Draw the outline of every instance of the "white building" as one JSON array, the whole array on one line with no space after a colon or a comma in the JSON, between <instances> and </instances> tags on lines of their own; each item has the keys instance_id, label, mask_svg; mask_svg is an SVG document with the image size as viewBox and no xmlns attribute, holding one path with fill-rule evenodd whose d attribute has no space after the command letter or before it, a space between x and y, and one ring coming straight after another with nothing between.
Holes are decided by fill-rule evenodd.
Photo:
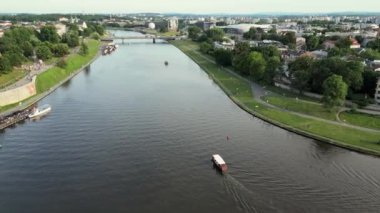
<instances>
[{"instance_id":1,"label":"white building","mask_svg":"<svg viewBox=\"0 0 380 213\"><path fill-rule=\"evenodd\" d=\"M61 36L65 33L67 32L67 28L65 24L59 23L54 25L56 29L57 34Z\"/></svg>"},{"instance_id":2,"label":"white building","mask_svg":"<svg viewBox=\"0 0 380 213\"><path fill-rule=\"evenodd\" d=\"M235 41L233 40L228 41L230 42L223 41L222 43L218 42L214 42L213 44L215 49L222 49L229 50L233 50L235 46Z\"/></svg>"},{"instance_id":3,"label":"white building","mask_svg":"<svg viewBox=\"0 0 380 213\"><path fill-rule=\"evenodd\" d=\"M377 82L376 90L375 95L375 101L379 106L380 104L380 77Z\"/></svg>"},{"instance_id":4,"label":"white building","mask_svg":"<svg viewBox=\"0 0 380 213\"><path fill-rule=\"evenodd\" d=\"M69 22L69 19L65 17L60 17L59 20L59 22Z\"/></svg>"},{"instance_id":5,"label":"white building","mask_svg":"<svg viewBox=\"0 0 380 213\"><path fill-rule=\"evenodd\" d=\"M174 31L174 32L178 31L178 18L174 17L172 18L170 18L167 23L167 27L168 31Z\"/></svg>"}]
</instances>

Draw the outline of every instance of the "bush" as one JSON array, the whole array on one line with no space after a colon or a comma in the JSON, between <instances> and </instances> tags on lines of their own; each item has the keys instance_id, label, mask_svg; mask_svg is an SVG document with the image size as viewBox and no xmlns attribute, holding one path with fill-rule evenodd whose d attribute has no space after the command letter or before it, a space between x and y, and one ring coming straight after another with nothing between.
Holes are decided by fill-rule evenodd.
<instances>
[{"instance_id":1,"label":"bush","mask_svg":"<svg viewBox=\"0 0 380 213\"><path fill-rule=\"evenodd\" d=\"M18 52L10 51L12 52L6 52L3 56L8 59L12 67L13 66L19 66L24 62L25 58L22 53Z\"/></svg>"},{"instance_id":2,"label":"bush","mask_svg":"<svg viewBox=\"0 0 380 213\"><path fill-rule=\"evenodd\" d=\"M61 58L57 63L56 65L61 68L63 69L66 68L67 64L66 60L63 58Z\"/></svg>"},{"instance_id":3,"label":"bush","mask_svg":"<svg viewBox=\"0 0 380 213\"><path fill-rule=\"evenodd\" d=\"M371 98L369 98L362 94L353 94L355 95L351 95L352 102L362 108L368 106L369 104L373 104L374 100Z\"/></svg>"},{"instance_id":4,"label":"bush","mask_svg":"<svg viewBox=\"0 0 380 213\"><path fill-rule=\"evenodd\" d=\"M89 50L88 51L88 46L84 43L82 42L79 52L80 55L84 56L88 54Z\"/></svg>"},{"instance_id":5,"label":"bush","mask_svg":"<svg viewBox=\"0 0 380 213\"><path fill-rule=\"evenodd\" d=\"M11 71L12 67L10 61L5 57L0 57L0 73L9 73L7 72Z\"/></svg>"}]
</instances>

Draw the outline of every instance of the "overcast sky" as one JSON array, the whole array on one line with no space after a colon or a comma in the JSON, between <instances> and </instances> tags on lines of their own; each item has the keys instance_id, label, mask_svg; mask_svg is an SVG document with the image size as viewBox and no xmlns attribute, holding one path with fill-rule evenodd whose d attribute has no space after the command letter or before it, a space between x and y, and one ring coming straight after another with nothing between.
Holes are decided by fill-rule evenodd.
<instances>
[{"instance_id":1,"label":"overcast sky","mask_svg":"<svg viewBox=\"0 0 380 213\"><path fill-rule=\"evenodd\" d=\"M277 12L315 12L319 13L334 12L353 12L357 11L364 12L380 12L380 0L288 0L0 0L1 5L0 12L4 13L18 13L22 12L35 13L83 13L123 13L146 12L169 12L192 13L254 13Z\"/></svg>"}]
</instances>

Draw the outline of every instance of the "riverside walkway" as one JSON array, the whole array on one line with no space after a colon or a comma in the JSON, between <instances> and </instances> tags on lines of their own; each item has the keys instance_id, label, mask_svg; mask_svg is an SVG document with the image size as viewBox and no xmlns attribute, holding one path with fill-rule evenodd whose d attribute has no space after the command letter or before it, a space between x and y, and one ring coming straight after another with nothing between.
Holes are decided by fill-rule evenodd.
<instances>
[{"instance_id":1,"label":"riverside walkway","mask_svg":"<svg viewBox=\"0 0 380 213\"><path fill-rule=\"evenodd\" d=\"M271 104L263 100L262 98L268 95L273 92L268 90L263 86L259 84L241 76L232 70L228 68L220 68L239 78L249 83L251 88L254 100L266 106L270 107L292 114L297 115L302 117L316 120L325 122L331 124L343 126L348 127L355 129L360 130L379 133L380 132L379 130L363 127L353 125L345 123L341 121L334 121L305 114L288 110ZM196 49L191 48L187 48L201 57L211 63L216 64L216 62L212 59L202 54Z\"/></svg>"}]
</instances>

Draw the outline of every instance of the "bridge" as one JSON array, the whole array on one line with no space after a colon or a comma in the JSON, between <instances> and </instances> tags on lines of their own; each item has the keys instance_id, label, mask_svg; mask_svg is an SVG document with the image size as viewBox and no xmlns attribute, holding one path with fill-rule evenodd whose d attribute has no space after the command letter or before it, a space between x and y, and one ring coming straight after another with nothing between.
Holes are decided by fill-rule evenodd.
<instances>
[{"instance_id":1,"label":"bridge","mask_svg":"<svg viewBox=\"0 0 380 213\"><path fill-rule=\"evenodd\" d=\"M174 36L159 36L153 35L135 36L117 36L113 35L106 38L101 39L101 41L112 42L115 40L122 40L122 44L124 44L125 40L139 40L143 39L152 40L153 43L156 43L156 39L164 40L168 41L170 40L174 40L177 38Z\"/></svg>"}]
</instances>

